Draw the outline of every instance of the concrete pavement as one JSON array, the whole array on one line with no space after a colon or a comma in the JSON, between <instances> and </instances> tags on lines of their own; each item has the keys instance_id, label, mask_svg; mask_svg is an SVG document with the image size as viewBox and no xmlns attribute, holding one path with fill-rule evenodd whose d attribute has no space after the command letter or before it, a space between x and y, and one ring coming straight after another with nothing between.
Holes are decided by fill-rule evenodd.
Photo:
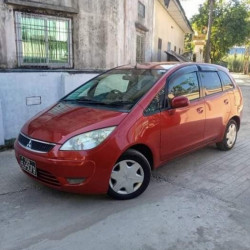
<instances>
[{"instance_id":1,"label":"concrete pavement","mask_svg":"<svg viewBox=\"0 0 250 250\"><path fill-rule=\"evenodd\" d=\"M163 249L200 249L245 250L250 249L250 158L249 152L250 142L250 77L235 76L241 86L244 97L244 117L236 146L231 152L219 152L214 146L210 146L173 161L153 172L153 178L146 192L136 199L127 201L115 201L103 196L89 196L64 193L53 190L39 184L22 174L14 158L14 154L12 150L0 153L0 250L21 249L37 250L48 249L96 249L126 249L140 249L144 250Z\"/></svg>"}]
</instances>

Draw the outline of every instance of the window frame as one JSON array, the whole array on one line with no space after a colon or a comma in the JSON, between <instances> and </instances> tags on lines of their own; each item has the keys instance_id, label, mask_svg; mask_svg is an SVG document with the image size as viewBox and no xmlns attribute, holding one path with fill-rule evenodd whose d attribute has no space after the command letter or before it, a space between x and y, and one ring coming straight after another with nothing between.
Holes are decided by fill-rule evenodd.
<instances>
[{"instance_id":1,"label":"window frame","mask_svg":"<svg viewBox=\"0 0 250 250\"><path fill-rule=\"evenodd\" d=\"M171 51L171 45L172 47L171 42L168 41L167 46L167 51Z\"/></svg>"},{"instance_id":2,"label":"window frame","mask_svg":"<svg viewBox=\"0 0 250 250\"><path fill-rule=\"evenodd\" d=\"M162 54L161 56L162 52L162 39L160 38L158 38L158 45L157 56L157 60L159 63L162 59Z\"/></svg>"},{"instance_id":3,"label":"window frame","mask_svg":"<svg viewBox=\"0 0 250 250\"><path fill-rule=\"evenodd\" d=\"M146 36L143 32L137 31L136 34L136 61L137 63L141 63L145 62L146 52ZM138 37L140 41L138 44ZM139 44L139 48L138 46ZM139 52L141 53L138 53Z\"/></svg>"},{"instance_id":4,"label":"window frame","mask_svg":"<svg viewBox=\"0 0 250 250\"><path fill-rule=\"evenodd\" d=\"M72 19L70 18L53 16L51 15L47 15L32 13L25 12L19 11L15 11L15 21L16 39L17 55L18 67L26 66L33 67L39 67L60 68L72 68L73 66L73 50L72 45L73 47L72 40ZM28 63L24 62L24 59L22 45L21 23L21 19L22 15L25 15L36 18L39 18L45 21L45 26L44 33L45 31L46 53L46 63ZM49 52L48 43L48 28L47 24L48 20L68 21L68 37L67 41L69 54L67 63L61 63L49 62L49 55L48 50Z\"/></svg>"},{"instance_id":5,"label":"window frame","mask_svg":"<svg viewBox=\"0 0 250 250\"><path fill-rule=\"evenodd\" d=\"M140 1L138 1L138 17L141 18L145 19L146 15L146 8L144 4ZM140 12L143 10L143 13Z\"/></svg>"}]
</instances>

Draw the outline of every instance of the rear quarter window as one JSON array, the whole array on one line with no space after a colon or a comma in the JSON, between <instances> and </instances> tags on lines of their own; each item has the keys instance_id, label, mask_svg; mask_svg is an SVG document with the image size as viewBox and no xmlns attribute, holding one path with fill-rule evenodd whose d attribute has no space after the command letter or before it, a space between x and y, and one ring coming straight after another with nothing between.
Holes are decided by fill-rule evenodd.
<instances>
[{"instance_id":1,"label":"rear quarter window","mask_svg":"<svg viewBox=\"0 0 250 250\"><path fill-rule=\"evenodd\" d=\"M220 92L222 92L222 86L221 81L217 73L218 72L201 72L200 74L203 87L205 91L205 94L206 96Z\"/></svg>"},{"instance_id":2,"label":"rear quarter window","mask_svg":"<svg viewBox=\"0 0 250 250\"><path fill-rule=\"evenodd\" d=\"M223 86L224 90L226 90L233 89L234 87L234 85L230 78L225 72L221 71L220 70L219 74L222 81Z\"/></svg>"}]
</instances>

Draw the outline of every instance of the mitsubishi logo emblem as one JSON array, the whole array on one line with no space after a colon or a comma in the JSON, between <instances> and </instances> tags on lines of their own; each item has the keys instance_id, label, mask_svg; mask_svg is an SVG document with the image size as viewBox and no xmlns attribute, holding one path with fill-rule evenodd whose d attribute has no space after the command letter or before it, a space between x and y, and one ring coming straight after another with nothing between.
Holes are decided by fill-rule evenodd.
<instances>
[{"instance_id":1,"label":"mitsubishi logo emblem","mask_svg":"<svg viewBox=\"0 0 250 250\"><path fill-rule=\"evenodd\" d=\"M28 144L27 143L26 147L31 149L32 147L32 141L30 140Z\"/></svg>"}]
</instances>

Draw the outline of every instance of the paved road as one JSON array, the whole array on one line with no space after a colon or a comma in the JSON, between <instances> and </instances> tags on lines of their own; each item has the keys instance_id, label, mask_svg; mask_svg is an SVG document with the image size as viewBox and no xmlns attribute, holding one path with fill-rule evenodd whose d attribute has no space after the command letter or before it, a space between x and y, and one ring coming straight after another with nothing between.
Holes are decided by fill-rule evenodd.
<instances>
[{"instance_id":1,"label":"paved road","mask_svg":"<svg viewBox=\"0 0 250 250\"><path fill-rule=\"evenodd\" d=\"M196 249L245 250L250 249L250 148L250 78L236 76L241 86L245 100L244 118L236 146L231 152L220 152L213 146L207 147L189 155L178 159L155 171L150 186L144 194L136 199L128 201L114 201L102 196L91 196L77 195L59 192L48 188L34 182L21 173L15 160L13 151L5 151L0 154L0 249L28 249L32 250L53 249L90 249L127 250L140 249L144 250L163 249L173 250Z\"/></svg>"}]
</instances>

